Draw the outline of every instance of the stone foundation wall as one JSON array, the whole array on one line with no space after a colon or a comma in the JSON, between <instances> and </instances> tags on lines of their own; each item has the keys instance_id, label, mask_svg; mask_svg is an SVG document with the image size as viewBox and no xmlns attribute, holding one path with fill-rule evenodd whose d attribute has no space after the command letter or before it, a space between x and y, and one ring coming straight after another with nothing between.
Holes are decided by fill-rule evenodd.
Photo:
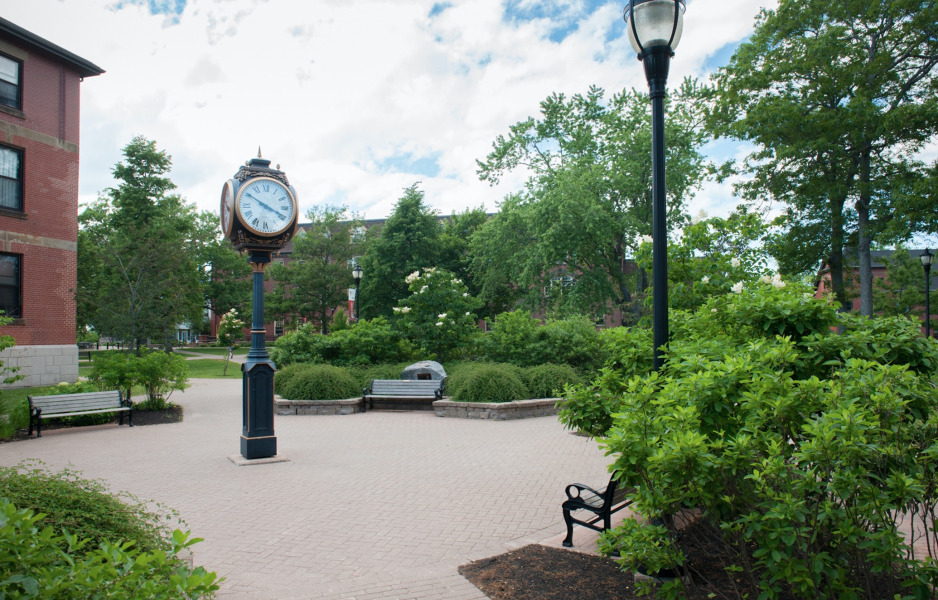
<instances>
[{"instance_id":1,"label":"stone foundation wall","mask_svg":"<svg viewBox=\"0 0 938 600\"><path fill-rule=\"evenodd\" d=\"M558 404L561 399L539 399L525 400L503 403L478 403L456 402L448 400L441 400L433 403L436 415L440 417L500 420L508 420L556 415L559 409Z\"/></svg>"},{"instance_id":2,"label":"stone foundation wall","mask_svg":"<svg viewBox=\"0 0 938 600\"><path fill-rule=\"evenodd\" d=\"M276 400L276 415L347 415L361 412L361 398L352 398L354 399L334 400Z\"/></svg>"},{"instance_id":3,"label":"stone foundation wall","mask_svg":"<svg viewBox=\"0 0 938 600\"><path fill-rule=\"evenodd\" d=\"M7 349L0 353L0 359L6 367L19 367L19 371L15 374L26 376L8 387L27 387L53 385L63 382L74 383L78 377L78 347L74 344L67 345L18 345Z\"/></svg>"}]
</instances>

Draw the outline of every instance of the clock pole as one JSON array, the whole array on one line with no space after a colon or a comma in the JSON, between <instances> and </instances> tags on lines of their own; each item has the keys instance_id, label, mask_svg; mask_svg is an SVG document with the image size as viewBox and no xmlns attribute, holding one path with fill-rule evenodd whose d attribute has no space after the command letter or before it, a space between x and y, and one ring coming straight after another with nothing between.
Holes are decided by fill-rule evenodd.
<instances>
[{"instance_id":1,"label":"clock pole","mask_svg":"<svg viewBox=\"0 0 938 600\"><path fill-rule=\"evenodd\" d=\"M244 459L261 459L273 457L277 454L277 442L274 430L274 375L276 368L267 351L265 343L264 295L264 271L271 262L272 253L281 249L291 240L298 226L298 205L295 191L278 165L276 169L270 167L271 161L261 157L259 152L258 157L250 160L223 186L220 209L222 231L236 250L247 252L253 273L253 309L251 329L251 348L242 367L243 378L242 407L243 425L240 440L240 451Z\"/></svg>"},{"instance_id":2,"label":"clock pole","mask_svg":"<svg viewBox=\"0 0 938 600\"><path fill-rule=\"evenodd\" d=\"M243 426L240 443L241 454L246 459L265 458L275 456L277 452L277 442L274 430L274 374L276 369L267 352L265 341L264 298L264 272L271 259L271 252L254 250L250 252L249 259L253 273L253 307L251 331L251 347L242 368L243 374Z\"/></svg>"}]
</instances>

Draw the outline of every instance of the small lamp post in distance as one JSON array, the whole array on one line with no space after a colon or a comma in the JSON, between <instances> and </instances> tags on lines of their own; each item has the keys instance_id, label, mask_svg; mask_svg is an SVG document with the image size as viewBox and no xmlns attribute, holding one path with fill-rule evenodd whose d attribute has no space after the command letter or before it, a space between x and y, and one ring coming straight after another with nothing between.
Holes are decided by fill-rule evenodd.
<instances>
[{"instance_id":1,"label":"small lamp post in distance","mask_svg":"<svg viewBox=\"0 0 938 600\"><path fill-rule=\"evenodd\" d=\"M664 118L664 101L670 61L682 35L685 0L630 0L624 12L629 40L639 59L643 63L652 105L652 185L653 214L652 223L653 255L652 259L653 275L653 334L654 370L659 371L663 363L661 352L668 342L667 244Z\"/></svg>"},{"instance_id":2,"label":"small lamp post in distance","mask_svg":"<svg viewBox=\"0 0 938 600\"><path fill-rule=\"evenodd\" d=\"M356 262L353 268L352 273L355 284L354 320L358 322L359 316L360 292L360 283L363 275L363 271L359 264Z\"/></svg>"},{"instance_id":3,"label":"small lamp post in distance","mask_svg":"<svg viewBox=\"0 0 938 600\"><path fill-rule=\"evenodd\" d=\"M930 272L934 256L927 247L925 252L920 255L920 259L925 273L925 337L928 338L931 336L930 320L930 285L931 281Z\"/></svg>"}]
</instances>

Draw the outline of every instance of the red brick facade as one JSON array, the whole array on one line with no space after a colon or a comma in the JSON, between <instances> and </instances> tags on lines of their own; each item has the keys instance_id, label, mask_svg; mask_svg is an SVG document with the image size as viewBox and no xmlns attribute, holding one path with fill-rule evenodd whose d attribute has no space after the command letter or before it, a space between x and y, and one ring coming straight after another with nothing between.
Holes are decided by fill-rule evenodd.
<instances>
[{"instance_id":1,"label":"red brick facade","mask_svg":"<svg viewBox=\"0 0 938 600\"><path fill-rule=\"evenodd\" d=\"M0 207L0 252L18 257L21 315L10 325L0 328L0 333L13 335L17 346L6 361L9 366L20 366L28 385L73 381L77 376L76 316L78 180L79 171L80 83L82 78L103 73L100 68L0 18L0 54L5 60L19 65L19 107L0 105L0 146L20 152L21 210Z\"/></svg>"}]
</instances>

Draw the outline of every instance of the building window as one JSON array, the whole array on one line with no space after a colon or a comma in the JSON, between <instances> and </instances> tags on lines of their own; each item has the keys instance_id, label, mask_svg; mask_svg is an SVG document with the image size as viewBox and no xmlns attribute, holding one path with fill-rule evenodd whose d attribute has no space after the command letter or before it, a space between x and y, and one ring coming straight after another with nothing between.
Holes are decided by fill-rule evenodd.
<instances>
[{"instance_id":1,"label":"building window","mask_svg":"<svg viewBox=\"0 0 938 600\"><path fill-rule=\"evenodd\" d=\"M21 63L4 55L0 55L0 105L11 107L18 110L22 109L20 80L21 80Z\"/></svg>"},{"instance_id":2,"label":"building window","mask_svg":"<svg viewBox=\"0 0 938 600\"><path fill-rule=\"evenodd\" d=\"M23 207L22 197L23 193L23 154L21 150L8 147L0 146L0 208L21 211Z\"/></svg>"},{"instance_id":3,"label":"building window","mask_svg":"<svg viewBox=\"0 0 938 600\"><path fill-rule=\"evenodd\" d=\"M284 325L285 325L284 321L280 321L274 320L274 334L278 337L284 335Z\"/></svg>"},{"instance_id":4,"label":"building window","mask_svg":"<svg viewBox=\"0 0 938 600\"><path fill-rule=\"evenodd\" d=\"M21 285L21 255L0 254L0 308L6 317L22 318Z\"/></svg>"}]
</instances>

